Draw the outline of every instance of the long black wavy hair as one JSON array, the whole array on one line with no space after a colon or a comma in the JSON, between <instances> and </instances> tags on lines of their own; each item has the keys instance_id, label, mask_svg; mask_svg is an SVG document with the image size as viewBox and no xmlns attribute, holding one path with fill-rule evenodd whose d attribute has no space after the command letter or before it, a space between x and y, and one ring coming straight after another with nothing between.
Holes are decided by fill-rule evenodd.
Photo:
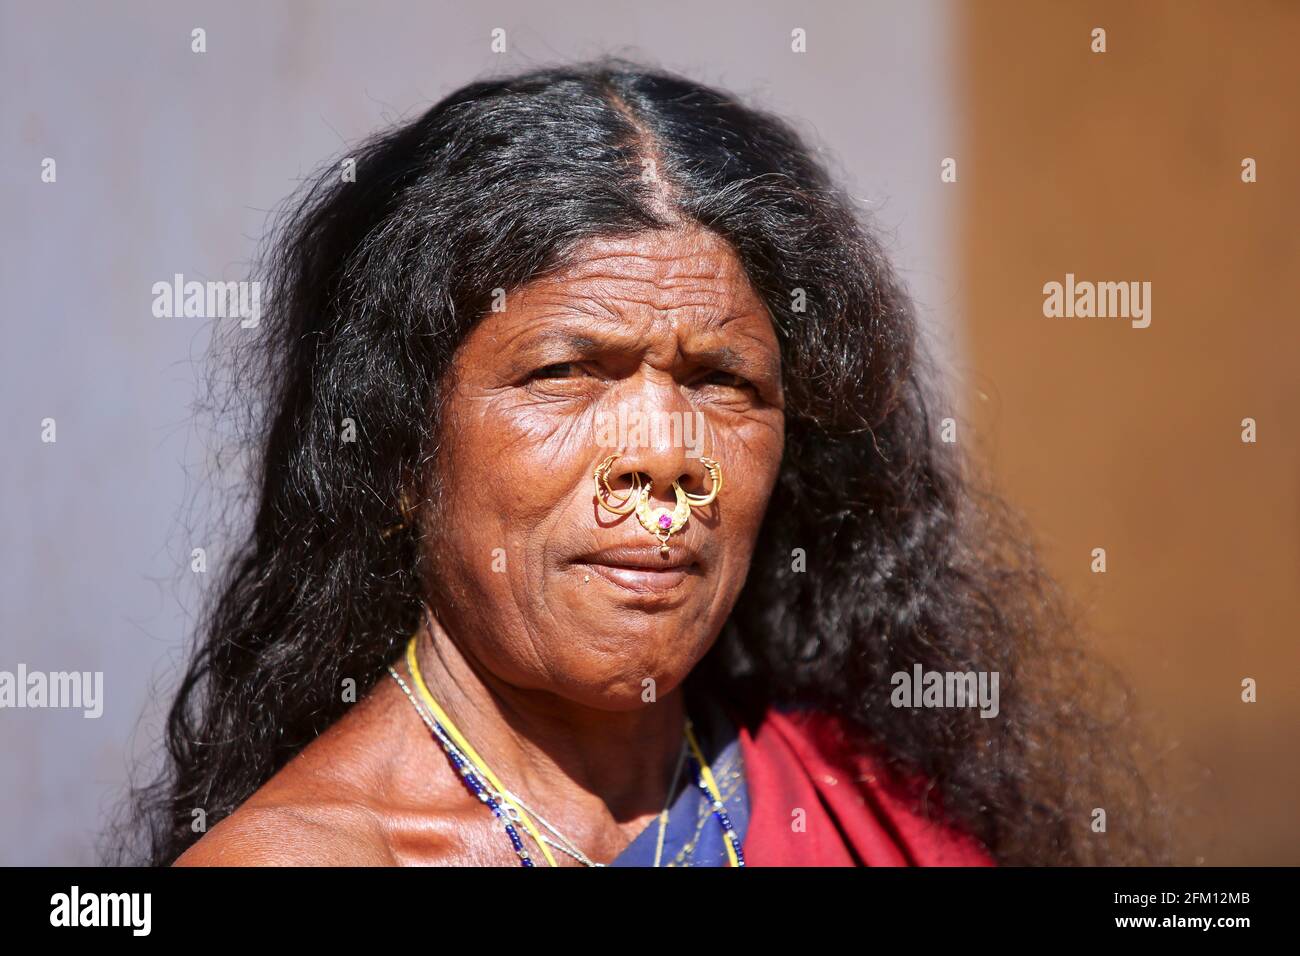
<instances>
[{"instance_id":1,"label":"long black wavy hair","mask_svg":"<svg viewBox=\"0 0 1300 956\"><path fill-rule=\"evenodd\" d=\"M499 288L513 288L562 265L581 241L697 222L730 242L774 320L784 360L786 451L745 587L715 646L688 679L688 690L718 694L749 715L784 701L840 714L856 739L894 770L899 791L966 827L1003 863L1083 863L1149 860L1159 845L1148 796L1135 772L1122 692L1080 646L1067 603L1042 570L1020 520L983 486L957 445L942 441L932 376L910 303L857 209L786 122L682 77L612 59L472 83L353 152L355 178L335 161L306 183L276 223L261 273L272 294L259 328L235 348L231 392L256 397L244 420L255 479L252 526L207 610L168 721L162 778L133 793L118 855L167 865L196 840L194 810L203 809L209 826L230 813L345 711L344 680L368 689L419 622L426 567L414 532L387 537L406 478L436 472L441 383L456 349ZM1000 673L1000 715L983 720L975 708L917 709L891 707L892 673L923 669ZM1094 807L1108 811L1107 833L1093 832ZM339 441L346 420L355 424L356 441Z\"/></svg>"}]
</instances>

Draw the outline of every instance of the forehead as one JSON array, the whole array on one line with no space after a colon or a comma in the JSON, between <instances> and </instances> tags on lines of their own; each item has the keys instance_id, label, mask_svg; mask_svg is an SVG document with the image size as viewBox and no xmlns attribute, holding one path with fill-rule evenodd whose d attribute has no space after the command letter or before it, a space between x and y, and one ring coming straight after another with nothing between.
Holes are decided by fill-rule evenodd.
<instances>
[{"instance_id":1,"label":"forehead","mask_svg":"<svg viewBox=\"0 0 1300 956\"><path fill-rule=\"evenodd\" d=\"M536 316L555 305L597 318L665 320L670 324L685 323L702 330L716 328L735 319L767 318L766 309L752 288L740 260L726 241L701 228L646 233L628 237L589 240L574 249L566 266L517 290L508 310Z\"/></svg>"}]
</instances>

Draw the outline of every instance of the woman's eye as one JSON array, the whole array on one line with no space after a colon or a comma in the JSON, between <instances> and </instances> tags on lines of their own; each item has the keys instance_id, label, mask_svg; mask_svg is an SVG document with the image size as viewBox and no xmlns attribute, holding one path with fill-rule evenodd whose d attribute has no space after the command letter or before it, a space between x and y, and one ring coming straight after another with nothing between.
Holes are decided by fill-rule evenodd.
<instances>
[{"instance_id":1,"label":"woman's eye","mask_svg":"<svg viewBox=\"0 0 1300 956\"><path fill-rule=\"evenodd\" d=\"M716 384L728 387L737 388L741 389L750 387L750 382L746 379L736 374L723 371L715 371L702 380L704 384Z\"/></svg>"},{"instance_id":2,"label":"woman's eye","mask_svg":"<svg viewBox=\"0 0 1300 956\"><path fill-rule=\"evenodd\" d=\"M575 363L567 362L565 363L555 363L538 369L532 373L531 378L536 379L551 379L568 377L573 374L576 368Z\"/></svg>"}]
</instances>

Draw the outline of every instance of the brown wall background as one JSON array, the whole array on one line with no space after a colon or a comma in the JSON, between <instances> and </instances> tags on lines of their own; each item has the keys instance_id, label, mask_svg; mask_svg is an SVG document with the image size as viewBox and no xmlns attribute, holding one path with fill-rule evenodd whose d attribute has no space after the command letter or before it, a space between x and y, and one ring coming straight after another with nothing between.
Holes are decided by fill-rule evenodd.
<instances>
[{"instance_id":1,"label":"brown wall background","mask_svg":"<svg viewBox=\"0 0 1300 956\"><path fill-rule=\"evenodd\" d=\"M1300 626L1300 371L1300 4L1279 2L979 3L965 5L959 44L964 136L953 197L960 204L966 318L965 415L1004 492L1033 522L1050 565L1085 610L1101 652L1120 667L1165 748L1164 793L1192 815L1178 833L1178 863L1300 864ZM1068 273L1083 281L1151 281L1151 326L1136 330L1124 319L1044 317L1042 287ZM1107 549L1108 573L1089 571L1094 547ZM1258 680L1258 703L1240 701L1244 677ZM1258 421L1258 443L1242 444L1241 420ZM1094 27L1107 30L1107 53L1090 50ZM1244 157L1256 159L1258 182L1241 182Z\"/></svg>"}]
</instances>

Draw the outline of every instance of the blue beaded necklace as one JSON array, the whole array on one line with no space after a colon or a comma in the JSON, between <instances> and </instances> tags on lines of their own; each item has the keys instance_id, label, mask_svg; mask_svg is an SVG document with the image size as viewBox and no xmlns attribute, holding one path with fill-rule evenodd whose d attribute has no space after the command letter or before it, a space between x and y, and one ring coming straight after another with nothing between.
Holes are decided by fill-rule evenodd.
<instances>
[{"instance_id":1,"label":"blue beaded necklace","mask_svg":"<svg viewBox=\"0 0 1300 956\"><path fill-rule=\"evenodd\" d=\"M501 823L522 866L531 867L536 865L523 842L515 823L521 822L541 848L551 866L557 865L545 846L551 842L540 835L519 807L508 805L492 791L490 771L485 767L480 768L452 739L460 736L458 732L451 732L432 714L428 713L395 669L390 666L388 671L443 748L453 769L471 794L486 805ZM694 760L696 785L710 802L712 814L722 828L725 846L732 866L745 867L744 857L739 839L708 765L696 740L688 717L686 722L685 735ZM436 712L442 712L425 684L414 660L416 640L413 636L407 650L407 660L414 682ZM570 849L553 844L588 865L598 866L570 844ZM558 832L543 820L543 824L558 836Z\"/></svg>"}]
</instances>

